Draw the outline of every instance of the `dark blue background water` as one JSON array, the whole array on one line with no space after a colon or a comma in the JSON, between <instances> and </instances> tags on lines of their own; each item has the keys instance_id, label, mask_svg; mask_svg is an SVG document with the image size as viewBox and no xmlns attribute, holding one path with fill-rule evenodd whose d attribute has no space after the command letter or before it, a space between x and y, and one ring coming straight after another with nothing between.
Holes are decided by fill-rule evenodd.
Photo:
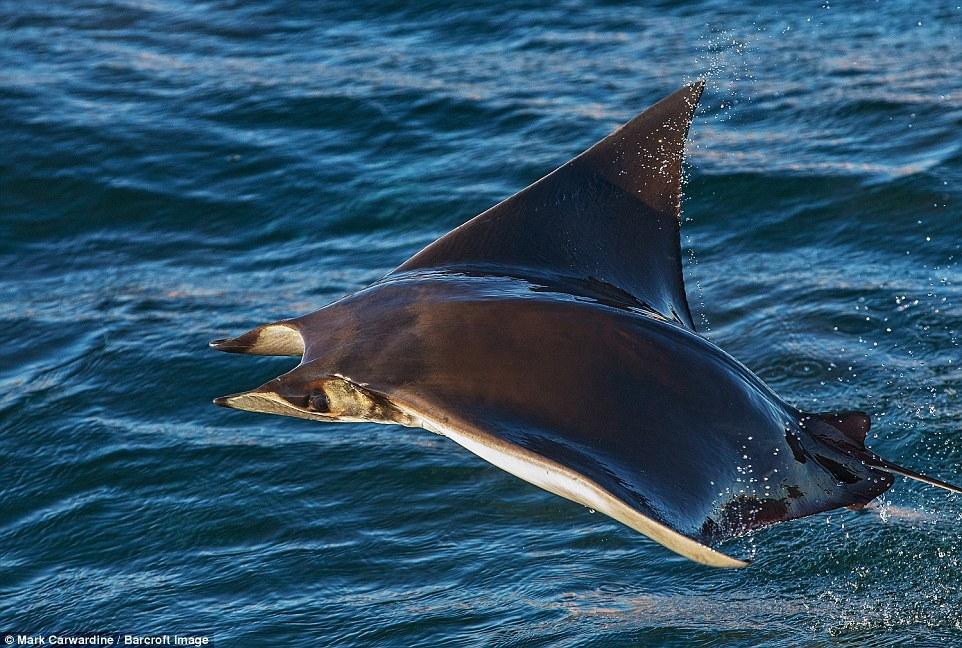
<instances>
[{"instance_id":1,"label":"dark blue background water","mask_svg":"<svg viewBox=\"0 0 962 648\"><path fill-rule=\"evenodd\" d=\"M220 646L313 645L825 645L944 645L962 642L962 499L899 480L878 513L837 512L779 526L723 547L756 560L746 571L714 571L679 558L625 527L521 482L427 432L375 425L333 426L215 409L210 398L258 384L290 367L292 361L225 356L206 349L207 340L312 310L383 275L432 239L541 176L687 80L706 78L709 84L692 131L683 238L690 301L702 329L795 404L811 410L863 407L876 417L869 445L894 460L957 481L962 473L962 73L962 9L955 3L773 3L747 10L719 1L638 7L613 3L505 3L449 8L447 4L145 1L1 2L0 7L0 531L0 629L194 633L210 635Z\"/></svg>"}]
</instances>

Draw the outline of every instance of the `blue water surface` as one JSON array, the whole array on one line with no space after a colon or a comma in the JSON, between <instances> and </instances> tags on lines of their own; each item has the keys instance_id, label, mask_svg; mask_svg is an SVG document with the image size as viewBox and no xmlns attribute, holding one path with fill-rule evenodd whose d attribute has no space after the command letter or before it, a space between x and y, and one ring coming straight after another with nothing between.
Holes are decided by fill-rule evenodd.
<instances>
[{"instance_id":1,"label":"blue water surface","mask_svg":"<svg viewBox=\"0 0 962 648\"><path fill-rule=\"evenodd\" d=\"M207 340L312 310L373 281L441 234L548 172L681 84L703 77L709 82L691 133L682 240L690 301L701 330L804 410L865 409L875 417L868 444L896 462L951 479L962 478L962 7L953 2L770 2L752 8L725 1L637 3L252 2L161 0L0 1L0 521L0 631L206 634L219 646L337 645L438 646L959 645L962 641L962 498L900 480L873 513L839 511L781 525L723 546L755 563L743 571L718 571L690 563L612 520L525 484L431 433L391 426L329 425L218 409L210 398L261 384L297 360L228 356L207 350Z\"/></svg>"}]
</instances>

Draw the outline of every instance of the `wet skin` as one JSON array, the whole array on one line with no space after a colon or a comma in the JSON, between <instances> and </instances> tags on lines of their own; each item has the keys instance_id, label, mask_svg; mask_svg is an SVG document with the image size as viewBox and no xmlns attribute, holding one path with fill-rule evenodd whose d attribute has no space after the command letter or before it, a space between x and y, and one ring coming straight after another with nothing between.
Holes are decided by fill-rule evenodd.
<instances>
[{"instance_id":1,"label":"wet skin","mask_svg":"<svg viewBox=\"0 0 962 648\"><path fill-rule=\"evenodd\" d=\"M228 352L303 356L297 368L252 391L215 400L228 407L328 421L371 421L424 427L449 436L474 453L547 490L602 511L685 556L716 567L747 564L710 549L710 545L763 526L844 506L861 507L891 486L893 472L961 493L958 488L888 463L863 446L870 418L861 412L817 414L801 412L783 401L749 370L695 331L685 295L679 240L682 158L685 139L703 85L697 82L670 95L562 167L435 241L376 284L311 314L259 327L238 337L211 343L214 348Z\"/></svg>"},{"instance_id":2,"label":"wet skin","mask_svg":"<svg viewBox=\"0 0 962 648\"><path fill-rule=\"evenodd\" d=\"M317 312L302 324L309 330L340 332L306 351L307 361L286 378L287 384L307 384L321 376L342 375L395 402L436 410L580 471L644 513L702 542L714 542L758 526L873 499L893 482L889 474L863 465L861 457L811 434L809 417L784 402L745 367L715 345L677 323L632 306L556 292L514 277L415 272L398 275Z\"/></svg>"}]
</instances>

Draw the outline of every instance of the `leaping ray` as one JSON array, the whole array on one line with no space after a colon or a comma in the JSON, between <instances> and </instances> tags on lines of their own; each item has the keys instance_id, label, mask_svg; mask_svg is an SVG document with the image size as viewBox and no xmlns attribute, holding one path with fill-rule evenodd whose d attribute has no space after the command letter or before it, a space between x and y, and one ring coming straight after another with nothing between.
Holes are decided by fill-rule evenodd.
<instances>
[{"instance_id":1,"label":"leaping ray","mask_svg":"<svg viewBox=\"0 0 962 648\"><path fill-rule=\"evenodd\" d=\"M840 507L865 505L890 487L895 473L960 493L960 488L887 462L864 447L870 420L863 412L808 414L785 403L748 369L695 332L685 294L680 258L679 225L683 147L703 84L699 81L668 96L562 167L432 243L377 283L308 315L261 326L238 337L211 342L212 348L237 353L302 356L298 367L256 389L214 400L227 407L325 421L366 421L420 427L445 435L475 454L539 487L604 513L690 559L716 567L742 567L748 562L724 554L712 545L760 527Z\"/></svg>"}]
</instances>

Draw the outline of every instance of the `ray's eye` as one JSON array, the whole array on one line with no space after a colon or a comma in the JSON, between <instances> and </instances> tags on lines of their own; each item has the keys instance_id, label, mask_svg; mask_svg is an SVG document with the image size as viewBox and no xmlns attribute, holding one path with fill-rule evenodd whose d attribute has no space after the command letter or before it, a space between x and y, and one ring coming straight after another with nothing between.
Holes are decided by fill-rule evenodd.
<instances>
[{"instance_id":1,"label":"ray's eye","mask_svg":"<svg viewBox=\"0 0 962 648\"><path fill-rule=\"evenodd\" d=\"M293 395L281 394L282 398L284 398L287 402L296 407L304 408L309 406L309 397L301 395Z\"/></svg>"},{"instance_id":2,"label":"ray's eye","mask_svg":"<svg viewBox=\"0 0 962 648\"><path fill-rule=\"evenodd\" d=\"M308 403L309 409L316 412L325 413L329 411L329 405L327 397L324 391L319 391L311 395Z\"/></svg>"}]
</instances>

